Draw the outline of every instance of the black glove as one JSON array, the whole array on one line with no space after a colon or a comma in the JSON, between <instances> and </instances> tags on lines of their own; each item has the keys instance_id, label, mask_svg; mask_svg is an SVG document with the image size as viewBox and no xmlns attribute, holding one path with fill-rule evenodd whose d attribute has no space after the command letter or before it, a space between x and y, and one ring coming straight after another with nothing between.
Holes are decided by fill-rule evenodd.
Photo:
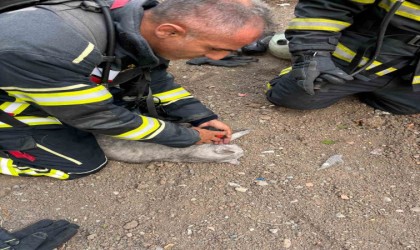
<instances>
[{"instance_id":1,"label":"black glove","mask_svg":"<svg viewBox=\"0 0 420 250\"><path fill-rule=\"evenodd\" d=\"M334 84L344 84L346 81L353 80L353 77L349 75L335 65L331 58L331 54L328 52L316 52L306 53L299 54L294 54L292 57L292 67L291 74L296 80L298 85L306 91L309 95L314 95L314 82L320 82L318 83L328 82Z\"/></svg>"},{"instance_id":2,"label":"black glove","mask_svg":"<svg viewBox=\"0 0 420 250\"><path fill-rule=\"evenodd\" d=\"M255 55L264 53L265 52L266 52L269 46L269 43L273 36L273 34L266 36L256 41L241 48L241 52L247 55L251 55L255 54Z\"/></svg>"},{"instance_id":3,"label":"black glove","mask_svg":"<svg viewBox=\"0 0 420 250\"><path fill-rule=\"evenodd\" d=\"M213 60L206 57L201 57L192 59L186 62L187 64L194 65L201 65L206 64L214 66L233 67L242 66L250 63L251 62L258 62L258 59L249 56L245 56L235 55L232 54L225 57L219 60Z\"/></svg>"},{"instance_id":4,"label":"black glove","mask_svg":"<svg viewBox=\"0 0 420 250\"><path fill-rule=\"evenodd\" d=\"M79 226L64 220L52 221L54 220L42 220L27 227L15 232L11 233L0 227L0 249L15 250L51 250L61 245L66 242L76 234Z\"/></svg>"}]
</instances>

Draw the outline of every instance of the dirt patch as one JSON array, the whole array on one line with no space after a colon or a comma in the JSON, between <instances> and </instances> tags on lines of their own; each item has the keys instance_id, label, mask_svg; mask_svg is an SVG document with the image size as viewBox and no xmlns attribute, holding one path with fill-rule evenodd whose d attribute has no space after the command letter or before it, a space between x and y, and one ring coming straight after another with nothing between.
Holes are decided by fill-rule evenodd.
<instances>
[{"instance_id":1,"label":"dirt patch","mask_svg":"<svg viewBox=\"0 0 420 250\"><path fill-rule=\"evenodd\" d=\"M184 86L216 112L235 129L252 129L251 133L237 141L246 152L239 166L224 164L176 164L172 163L130 164L112 162L100 173L78 180L65 182L44 178L15 178L0 175L0 222L6 229L17 229L42 218L67 219L80 225L80 232L61 249L65 249L318 249L418 249L420 245L419 210L420 116L395 116L373 110L354 98L348 98L327 109L312 111L298 111L275 107L267 102L264 95L265 83L290 63L267 55L258 56L259 62L244 67L232 68L187 65L182 61L172 63L170 70ZM283 30L292 17L294 1L270 1L279 24L279 30ZM342 155L343 162L322 170L317 169L332 155Z\"/></svg>"}]
</instances>

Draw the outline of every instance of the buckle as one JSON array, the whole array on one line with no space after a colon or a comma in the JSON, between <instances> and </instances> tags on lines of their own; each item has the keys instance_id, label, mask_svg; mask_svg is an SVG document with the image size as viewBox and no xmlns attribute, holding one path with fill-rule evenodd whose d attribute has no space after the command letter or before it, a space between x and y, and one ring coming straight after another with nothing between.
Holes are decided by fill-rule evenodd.
<instances>
[{"instance_id":1,"label":"buckle","mask_svg":"<svg viewBox=\"0 0 420 250\"><path fill-rule=\"evenodd\" d=\"M417 35L409 41L408 44L413 46L420 47L420 35Z\"/></svg>"}]
</instances>

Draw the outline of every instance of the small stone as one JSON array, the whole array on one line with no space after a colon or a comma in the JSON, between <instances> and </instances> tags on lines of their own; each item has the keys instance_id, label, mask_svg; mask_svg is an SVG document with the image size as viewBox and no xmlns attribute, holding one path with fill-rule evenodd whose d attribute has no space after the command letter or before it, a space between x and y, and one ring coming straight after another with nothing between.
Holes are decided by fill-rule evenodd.
<instances>
[{"instance_id":1,"label":"small stone","mask_svg":"<svg viewBox=\"0 0 420 250\"><path fill-rule=\"evenodd\" d=\"M341 213L337 213L336 216L338 218L345 218L346 216Z\"/></svg>"},{"instance_id":2,"label":"small stone","mask_svg":"<svg viewBox=\"0 0 420 250\"><path fill-rule=\"evenodd\" d=\"M97 234L90 234L92 235L88 235L87 238L88 240L92 240L96 238Z\"/></svg>"},{"instance_id":3,"label":"small stone","mask_svg":"<svg viewBox=\"0 0 420 250\"><path fill-rule=\"evenodd\" d=\"M347 195L343 194L339 197L344 200L349 200L350 199Z\"/></svg>"},{"instance_id":4,"label":"small stone","mask_svg":"<svg viewBox=\"0 0 420 250\"><path fill-rule=\"evenodd\" d=\"M129 238L130 238L134 235L132 233L128 233L125 235Z\"/></svg>"},{"instance_id":5,"label":"small stone","mask_svg":"<svg viewBox=\"0 0 420 250\"><path fill-rule=\"evenodd\" d=\"M239 192L247 192L248 189L243 187L236 187L235 190Z\"/></svg>"},{"instance_id":6,"label":"small stone","mask_svg":"<svg viewBox=\"0 0 420 250\"><path fill-rule=\"evenodd\" d=\"M278 229L269 229L270 232L274 234L277 234L278 233Z\"/></svg>"},{"instance_id":7,"label":"small stone","mask_svg":"<svg viewBox=\"0 0 420 250\"><path fill-rule=\"evenodd\" d=\"M403 213L405 211L401 209L396 209L398 210L394 210L398 213Z\"/></svg>"},{"instance_id":8,"label":"small stone","mask_svg":"<svg viewBox=\"0 0 420 250\"><path fill-rule=\"evenodd\" d=\"M233 182L229 182L228 185L232 187L241 187L241 185Z\"/></svg>"},{"instance_id":9,"label":"small stone","mask_svg":"<svg viewBox=\"0 0 420 250\"><path fill-rule=\"evenodd\" d=\"M270 150L261 152L263 154L273 154L274 152L274 150Z\"/></svg>"},{"instance_id":10,"label":"small stone","mask_svg":"<svg viewBox=\"0 0 420 250\"><path fill-rule=\"evenodd\" d=\"M118 191L114 191L113 193L114 195L118 195L120 193Z\"/></svg>"},{"instance_id":11,"label":"small stone","mask_svg":"<svg viewBox=\"0 0 420 250\"><path fill-rule=\"evenodd\" d=\"M391 198L387 197L384 197L383 200L385 202L391 202L392 201Z\"/></svg>"},{"instance_id":12,"label":"small stone","mask_svg":"<svg viewBox=\"0 0 420 250\"><path fill-rule=\"evenodd\" d=\"M251 232L255 230L254 228L249 228L249 232L250 230Z\"/></svg>"},{"instance_id":13,"label":"small stone","mask_svg":"<svg viewBox=\"0 0 420 250\"><path fill-rule=\"evenodd\" d=\"M210 226L206 228L210 229L208 230L215 231L215 228Z\"/></svg>"},{"instance_id":14,"label":"small stone","mask_svg":"<svg viewBox=\"0 0 420 250\"><path fill-rule=\"evenodd\" d=\"M126 223L123 228L127 230L133 229L135 228L139 225L137 221L133 220L133 221Z\"/></svg>"},{"instance_id":15,"label":"small stone","mask_svg":"<svg viewBox=\"0 0 420 250\"><path fill-rule=\"evenodd\" d=\"M254 182L257 184L255 185L261 186L265 186L270 185L265 181L258 180Z\"/></svg>"},{"instance_id":16,"label":"small stone","mask_svg":"<svg viewBox=\"0 0 420 250\"><path fill-rule=\"evenodd\" d=\"M172 249L173 246L174 248L175 244L171 243L169 244L167 244L164 248L165 250L169 250Z\"/></svg>"},{"instance_id":17,"label":"small stone","mask_svg":"<svg viewBox=\"0 0 420 250\"><path fill-rule=\"evenodd\" d=\"M410 209L412 211L418 213L420 212L420 207L414 207Z\"/></svg>"},{"instance_id":18,"label":"small stone","mask_svg":"<svg viewBox=\"0 0 420 250\"><path fill-rule=\"evenodd\" d=\"M289 239L284 239L283 246L285 248L290 248L291 246L291 240Z\"/></svg>"},{"instance_id":19,"label":"small stone","mask_svg":"<svg viewBox=\"0 0 420 250\"><path fill-rule=\"evenodd\" d=\"M312 183L306 183L305 186L308 187L313 187L315 185Z\"/></svg>"},{"instance_id":20,"label":"small stone","mask_svg":"<svg viewBox=\"0 0 420 250\"><path fill-rule=\"evenodd\" d=\"M382 155L383 153L383 149L379 148L375 149L374 150L370 152L370 154L375 155Z\"/></svg>"},{"instance_id":21,"label":"small stone","mask_svg":"<svg viewBox=\"0 0 420 250\"><path fill-rule=\"evenodd\" d=\"M187 231L187 235L192 235L192 230L188 228Z\"/></svg>"}]
</instances>

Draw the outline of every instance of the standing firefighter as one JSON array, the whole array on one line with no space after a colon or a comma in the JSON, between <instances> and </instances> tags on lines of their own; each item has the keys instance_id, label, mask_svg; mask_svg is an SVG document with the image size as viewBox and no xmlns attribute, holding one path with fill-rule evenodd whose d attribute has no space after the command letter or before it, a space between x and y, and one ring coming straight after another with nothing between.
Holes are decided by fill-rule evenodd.
<instances>
[{"instance_id":1,"label":"standing firefighter","mask_svg":"<svg viewBox=\"0 0 420 250\"><path fill-rule=\"evenodd\" d=\"M277 105L295 109L318 109L328 107L346 96L355 95L359 96L362 101L375 108L397 114L412 114L420 112L420 66L419 62L420 40L420 0L400 1L388 0L302 0L297 5L295 11L296 18L292 19L286 31L286 37L289 41L289 49L292 55L292 67L283 70L280 75L269 82L267 93L268 100Z\"/></svg>"},{"instance_id":2,"label":"standing firefighter","mask_svg":"<svg viewBox=\"0 0 420 250\"><path fill-rule=\"evenodd\" d=\"M199 143L228 143L231 135L231 127L218 120L217 116L182 87L174 82L173 76L166 71L170 60L183 59L205 56L214 59L219 59L258 38L265 29L268 8L257 0L242 1L214 0L172 0L159 3L153 0L78 1L43 0L38 5L5 12L0 15L0 139L0 173L15 176L45 176L63 179L77 178L96 172L106 164L106 157L98 145L93 134L103 134L126 140L139 140L177 147L184 147ZM178 123L190 123L192 128L182 126ZM207 130L203 127L212 127L220 131Z\"/></svg>"}]
</instances>

